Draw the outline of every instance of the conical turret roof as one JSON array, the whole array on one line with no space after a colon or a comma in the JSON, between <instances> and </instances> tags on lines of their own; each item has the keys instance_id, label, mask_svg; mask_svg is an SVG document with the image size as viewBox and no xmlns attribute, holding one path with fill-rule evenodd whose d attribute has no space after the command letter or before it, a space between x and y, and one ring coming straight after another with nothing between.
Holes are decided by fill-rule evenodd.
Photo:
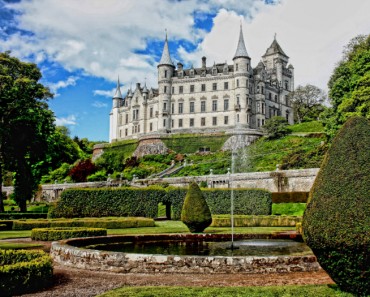
<instances>
[{"instance_id":1,"label":"conical turret roof","mask_svg":"<svg viewBox=\"0 0 370 297\"><path fill-rule=\"evenodd\" d=\"M164 46L161 59L158 65L158 66L163 65L169 65L174 67L174 64L171 59L169 51L167 38L167 34L166 33L166 37Z\"/></svg>"},{"instance_id":2,"label":"conical turret roof","mask_svg":"<svg viewBox=\"0 0 370 297\"><path fill-rule=\"evenodd\" d=\"M240 24L240 30L239 39L237 47L236 52L233 59L235 59L241 57L245 57L249 58L249 57L245 44L243 36L242 27Z\"/></svg>"},{"instance_id":3,"label":"conical turret roof","mask_svg":"<svg viewBox=\"0 0 370 297\"><path fill-rule=\"evenodd\" d=\"M276 37L275 37L272 43L264 55L265 56L271 55L274 54L280 54L286 57L288 57L284 52L279 44L276 39Z\"/></svg>"},{"instance_id":4,"label":"conical turret roof","mask_svg":"<svg viewBox=\"0 0 370 297\"><path fill-rule=\"evenodd\" d=\"M118 77L116 90L114 95L113 98L115 98L122 99L122 95L121 93L120 86L119 77Z\"/></svg>"}]
</instances>

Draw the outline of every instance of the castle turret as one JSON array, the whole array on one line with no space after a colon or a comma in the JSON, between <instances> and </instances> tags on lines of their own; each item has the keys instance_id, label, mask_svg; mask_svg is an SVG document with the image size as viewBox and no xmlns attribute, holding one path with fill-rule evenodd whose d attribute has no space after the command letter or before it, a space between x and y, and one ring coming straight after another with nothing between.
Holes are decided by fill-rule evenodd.
<instances>
[{"instance_id":1,"label":"castle turret","mask_svg":"<svg viewBox=\"0 0 370 297\"><path fill-rule=\"evenodd\" d=\"M116 90L114 95L112 99L113 99L113 103L112 110L110 114L110 137L109 141L111 142L117 139L118 137L119 116L119 108L122 104L123 100L121 92L120 87L119 77L118 77Z\"/></svg>"},{"instance_id":2,"label":"castle turret","mask_svg":"<svg viewBox=\"0 0 370 297\"><path fill-rule=\"evenodd\" d=\"M158 77L159 97L159 101L158 130L161 132L169 132L171 128L170 122L171 120L170 110L171 98L171 89L172 85L171 80L174 74L175 67L171 59L169 51L167 37L166 33L166 37L163 50L161 59L157 67L158 69Z\"/></svg>"}]
</instances>

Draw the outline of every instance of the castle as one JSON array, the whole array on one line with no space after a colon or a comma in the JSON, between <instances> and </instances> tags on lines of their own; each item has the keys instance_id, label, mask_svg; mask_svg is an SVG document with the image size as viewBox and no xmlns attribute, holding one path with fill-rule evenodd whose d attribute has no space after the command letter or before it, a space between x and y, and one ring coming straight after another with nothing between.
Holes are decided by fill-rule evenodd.
<instances>
[{"instance_id":1,"label":"castle","mask_svg":"<svg viewBox=\"0 0 370 297\"><path fill-rule=\"evenodd\" d=\"M292 65L288 65L288 57L282 49L275 38L257 66L253 69L244 41L242 27L240 27L239 39L233 59L233 64L221 63L207 66L206 57L203 57L201 67L185 69L180 62L175 66L171 58L166 37L160 62L157 67L158 71L158 89L147 88L146 82L142 88L138 82L134 91L129 89L124 98L121 93L119 80L113 100L113 106L110 116L110 142L128 139L139 139L146 136L179 133L214 133L223 132L232 134L236 131L242 134L257 137L261 136L261 128L267 119L277 115L285 117L289 123L293 124L293 114L288 95L294 88L294 69Z\"/></svg>"}]
</instances>

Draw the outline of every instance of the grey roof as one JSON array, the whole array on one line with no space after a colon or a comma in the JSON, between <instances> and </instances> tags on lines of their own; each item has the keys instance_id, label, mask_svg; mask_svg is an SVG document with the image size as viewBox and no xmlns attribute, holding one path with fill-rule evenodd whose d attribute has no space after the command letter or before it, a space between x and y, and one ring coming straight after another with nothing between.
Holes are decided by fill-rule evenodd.
<instances>
[{"instance_id":1,"label":"grey roof","mask_svg":"<svg viewBox=\"0 0 370 297\"><path fill-rule=\"evenodd\" d=\"M148 90L145 82L142 92L144 93L148 93Z\"/></svg>"},{"instance_id":2,"label":"grey roof","mask_svg":"<svg viewBox=\"0 0 370 297\"><path fill-rule=\"evenodd\" d=\"M243 36L242 27L243 26L240 26L240 30L239 39L236 52L233 59L241 57L249 57L245 44Z\"/></svg>"},{"instance_id":3,"label":"grey roof","mask_svg":"<svg viewBox=\"0 0 370 297\"><path fill-rule=\"evenodd\" d=\"M281 47L278 43L276 39L275 37L272 43L264 55L265 56L271 55L274 54L280 54L286 57L288 57L284 52Z\"/></svg>"},{"instance_id":4,"label":"grey roof","mask_svg":"<svg viewBox=\"0 0 370 297\"><path fill-rule=\"evenodd\" d=\"M117 98L122 99L122 95L121 93L120 86L119 77L118 77L116 90L114 95L113 98Z\"/></svg>"},{"instance_id":5,"label":"grey roof","mask_svg":"<svg viewBox=\"0 0 370 297\"><path fill-rule=\"evenodd\" d=\"M169 51L167 38L167 34L166 33L166 37L164 46L161 59L158 65L167 65L174 66L174 64L171 59Z\"/></svg>"}]
</instances>

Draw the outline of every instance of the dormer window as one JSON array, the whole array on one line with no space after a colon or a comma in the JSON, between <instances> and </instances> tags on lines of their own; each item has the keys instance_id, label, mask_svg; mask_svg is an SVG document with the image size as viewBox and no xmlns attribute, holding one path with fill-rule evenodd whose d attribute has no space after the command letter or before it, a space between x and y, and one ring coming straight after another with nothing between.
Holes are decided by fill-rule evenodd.
<instances>
[{"instance_id":1,"label":"dormer window","mask_svg":"<svg viewBox=\"0 0 370 297\"><path fill-rule=\"evenodd\" d=\"M217 68L213 68L212 71L212 75L217 75Z\"/></svg>"},{"instance_id":2,"label":"dormer window","mask_svg":"<svg viewBox=\"0 0 370 297\"><path fill-rule=\"evenodd\" d=\"M194 77L194 69L191 69L189 73L190 77Z\"/></svg>"},{"instance_id":3,"label":"dormer window","mask_svg":"<svg viewBox=\"0 0 370 297\"><path fill-rule=\"evenodd\" d=\"M225 64L223 69L223 73L226 74L228 73L228 66L229 65Z\"/></svg>"},{"instance_id":4,"label":"dormer window","mask_svg":"<svg viewBox=\"0 0 370 297\"><path fill-rule=\"evenodd\" d=\"M181 78L183 77L183 71L179 71L178 73L178 77Z\"/></svg>"}]
</instances>

